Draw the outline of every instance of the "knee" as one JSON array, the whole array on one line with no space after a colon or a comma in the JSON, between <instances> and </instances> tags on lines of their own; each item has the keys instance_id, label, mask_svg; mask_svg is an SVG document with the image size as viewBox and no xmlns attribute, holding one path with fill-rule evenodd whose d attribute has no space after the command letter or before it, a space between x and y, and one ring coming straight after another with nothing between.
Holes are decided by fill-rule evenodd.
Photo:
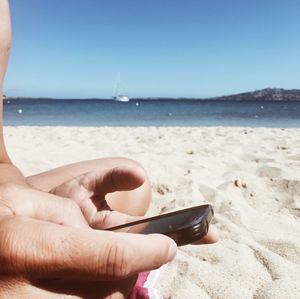
<instances>
[{"instance_id":1,"label":"knee","mask_svg":"<svg viewBox=\"0 0 300 299\"><path fill-rule=\"evenodd\" d=\"M152 198L152 194L151 183L146 171L142 165L138 162L134 160L126 158L121 157L114 159L114 166L124 166L140 168L138 169L143 172L145 179L144 183L138 188L134 190L127 192L123 192L115 194L111 194L108 199L109 204L116 210L132 215L144 215L147 211L150 205Z\"/></svg>"},{"instance_id":2,"label":"knee","mask_svg":"<svg viewBox=\"0 0 300 299\"><path fill-rule=\"evenodd\" d=\"M120 158L122 161L123 162L119 164L121 165L138 168L143 174L145 177L145 181L143 185L140 187L146 188L144 189L148 189L144 191L150 191L151 189L151 183L148 175L143 165L136 161L132 159L126 158Z\"/></svg>"},{"instance_id":3,"label":"knee","mask_svg":"<svg viewBox=\"0 0 300 299\"><path fill-rule=\"evenodd\" d=\"M151 191L151 183L148 175L143 165L136 161L132 159L122 157L120 162L122 162L118 164L121 165L138 168L143 174L145 177L145 181L143 185L139 188L145 189L143 190L149 192Z\"/></svg>"},{"instance_id":4,"label":"knee","mask_svg":"<svg viewBox=\"0 0 300 299\"><path fill-rule=\"evenodd\" d=\"M117 157L119 158L115 158L117 159L115 160L119 162L116 164L127 166L138 167L145 171L144 167L138 162L132 159L124 157Z\"/></svg>"},{"instance_id":5,"label":"knee","mask_svg":"<svg viewBox=\"0 0 300 299\"><path fill-rule=\"evenodd\" d=\"M119 157L114 159L114 166L125 166L138 168L143 174L145 177L145 184L151 185L150 182L148 175L143 165L136 161L132 159L123 157Z\"/></svg>"}]
</instances>

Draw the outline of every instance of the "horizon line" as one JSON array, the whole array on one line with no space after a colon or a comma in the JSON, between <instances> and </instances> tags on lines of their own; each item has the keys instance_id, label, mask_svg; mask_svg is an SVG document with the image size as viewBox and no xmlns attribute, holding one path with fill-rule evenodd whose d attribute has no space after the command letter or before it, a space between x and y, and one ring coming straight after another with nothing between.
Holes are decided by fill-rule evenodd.
<instances>
[{"instance_id":1,"label":"horizon line","mask_svg":"<svg viewBox=\"0 0 300 299\"><path fill-rule=\"evenodd\" d=\"M275 88L266 87L268 88L259 89L231 94L227 94L219 96L203 97L192 97L182 96L178 97L168 96L142 96L132 97L129 99L136 100L159 99L171 99L178 100L182 99L189 100L203 100L216 99L225 97L236 96L245 94L249 93L253 93L265 91L271 91L275 92L282 91L291 91L300 92L300 89L295 88L289 89L279 88L273 87ZM109 98L88 97L86 98L82 97L78 98L70 97L60 97L38 96L7 96L3 93L3 99L33 99L64 100L113 100L113 97Z\"/></svg>"}]
</instances>

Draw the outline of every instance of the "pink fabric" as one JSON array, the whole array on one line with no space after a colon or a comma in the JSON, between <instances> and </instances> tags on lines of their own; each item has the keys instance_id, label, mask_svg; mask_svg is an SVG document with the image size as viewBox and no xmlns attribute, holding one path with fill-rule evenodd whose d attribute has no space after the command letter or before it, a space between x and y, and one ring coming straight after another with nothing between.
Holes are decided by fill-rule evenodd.
<instances>
[{"instance_id":1,"label":"pink fabric","mask_svg":"<svg viewBox=\"0 0 300 299\"><path fill-rule=\"evenodd\" d=\"M144 289L144 285L148 277L150 272L144 272L139 274L136 284L129 297L127 298L130 299L149 299L148 291L145 287Z\"/></svg>"}]
</instances>

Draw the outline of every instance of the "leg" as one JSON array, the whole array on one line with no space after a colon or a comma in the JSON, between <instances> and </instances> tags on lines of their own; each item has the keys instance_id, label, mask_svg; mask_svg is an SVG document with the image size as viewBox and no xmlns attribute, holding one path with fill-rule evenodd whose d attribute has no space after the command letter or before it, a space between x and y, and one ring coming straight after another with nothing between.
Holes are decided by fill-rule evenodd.
<instances>
[{"instance_id":1,"label":"leg","mask_svg":"<svg viewBox=\"0 0 300 299\"><path fill-rule=\"evenodd\" d=\"M27 178L28 183L35 188L48 192L52 189L82 174L93 171L99 171L120 166L138 167L143 169L141 165L132 160L124 158L106 158L104 159L99 159L81 162L61 167L36 175ZM131 215L144 215L149 207L151 200L151 185L148 176L142 186L132 191L111 193L106 198L112 209Z\"/></svg>"},{"instance_id":2,"label":"leg","mask_svg":"<svg viewBox=\"0 0 300 299\"><path fill-rule=\"evenodd\" d=\"M8 0L0 0L0 163L11 163L4 143L3 130L3 100L2 96L3 92L3 84L6 70L8 62L11 45L11 33L10 18Z\"/></svg>"}]
</instances>

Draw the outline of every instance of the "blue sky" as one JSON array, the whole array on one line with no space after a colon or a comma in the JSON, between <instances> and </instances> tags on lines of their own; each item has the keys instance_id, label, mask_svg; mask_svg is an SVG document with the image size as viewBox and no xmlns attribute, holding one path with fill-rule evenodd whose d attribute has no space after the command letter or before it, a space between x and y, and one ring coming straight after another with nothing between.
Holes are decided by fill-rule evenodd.
<instances>
[{"instance_id":1,"label":"blue sky","mask_svg":"<svg viewBox=\"0 0 300 299\"><path fill-rule=\"evenodd\" d=\"M91 97L110 98L118 72L121 73L122 91L133 97L208 97L241 92L268 87L300 88L300 0L254 0L250 1L242 0L123 0L10 0L13 25L13 48L5 85L5 93L12 96L46 96L64 98L86 98Z\"/></svg>"}]
</instances>

